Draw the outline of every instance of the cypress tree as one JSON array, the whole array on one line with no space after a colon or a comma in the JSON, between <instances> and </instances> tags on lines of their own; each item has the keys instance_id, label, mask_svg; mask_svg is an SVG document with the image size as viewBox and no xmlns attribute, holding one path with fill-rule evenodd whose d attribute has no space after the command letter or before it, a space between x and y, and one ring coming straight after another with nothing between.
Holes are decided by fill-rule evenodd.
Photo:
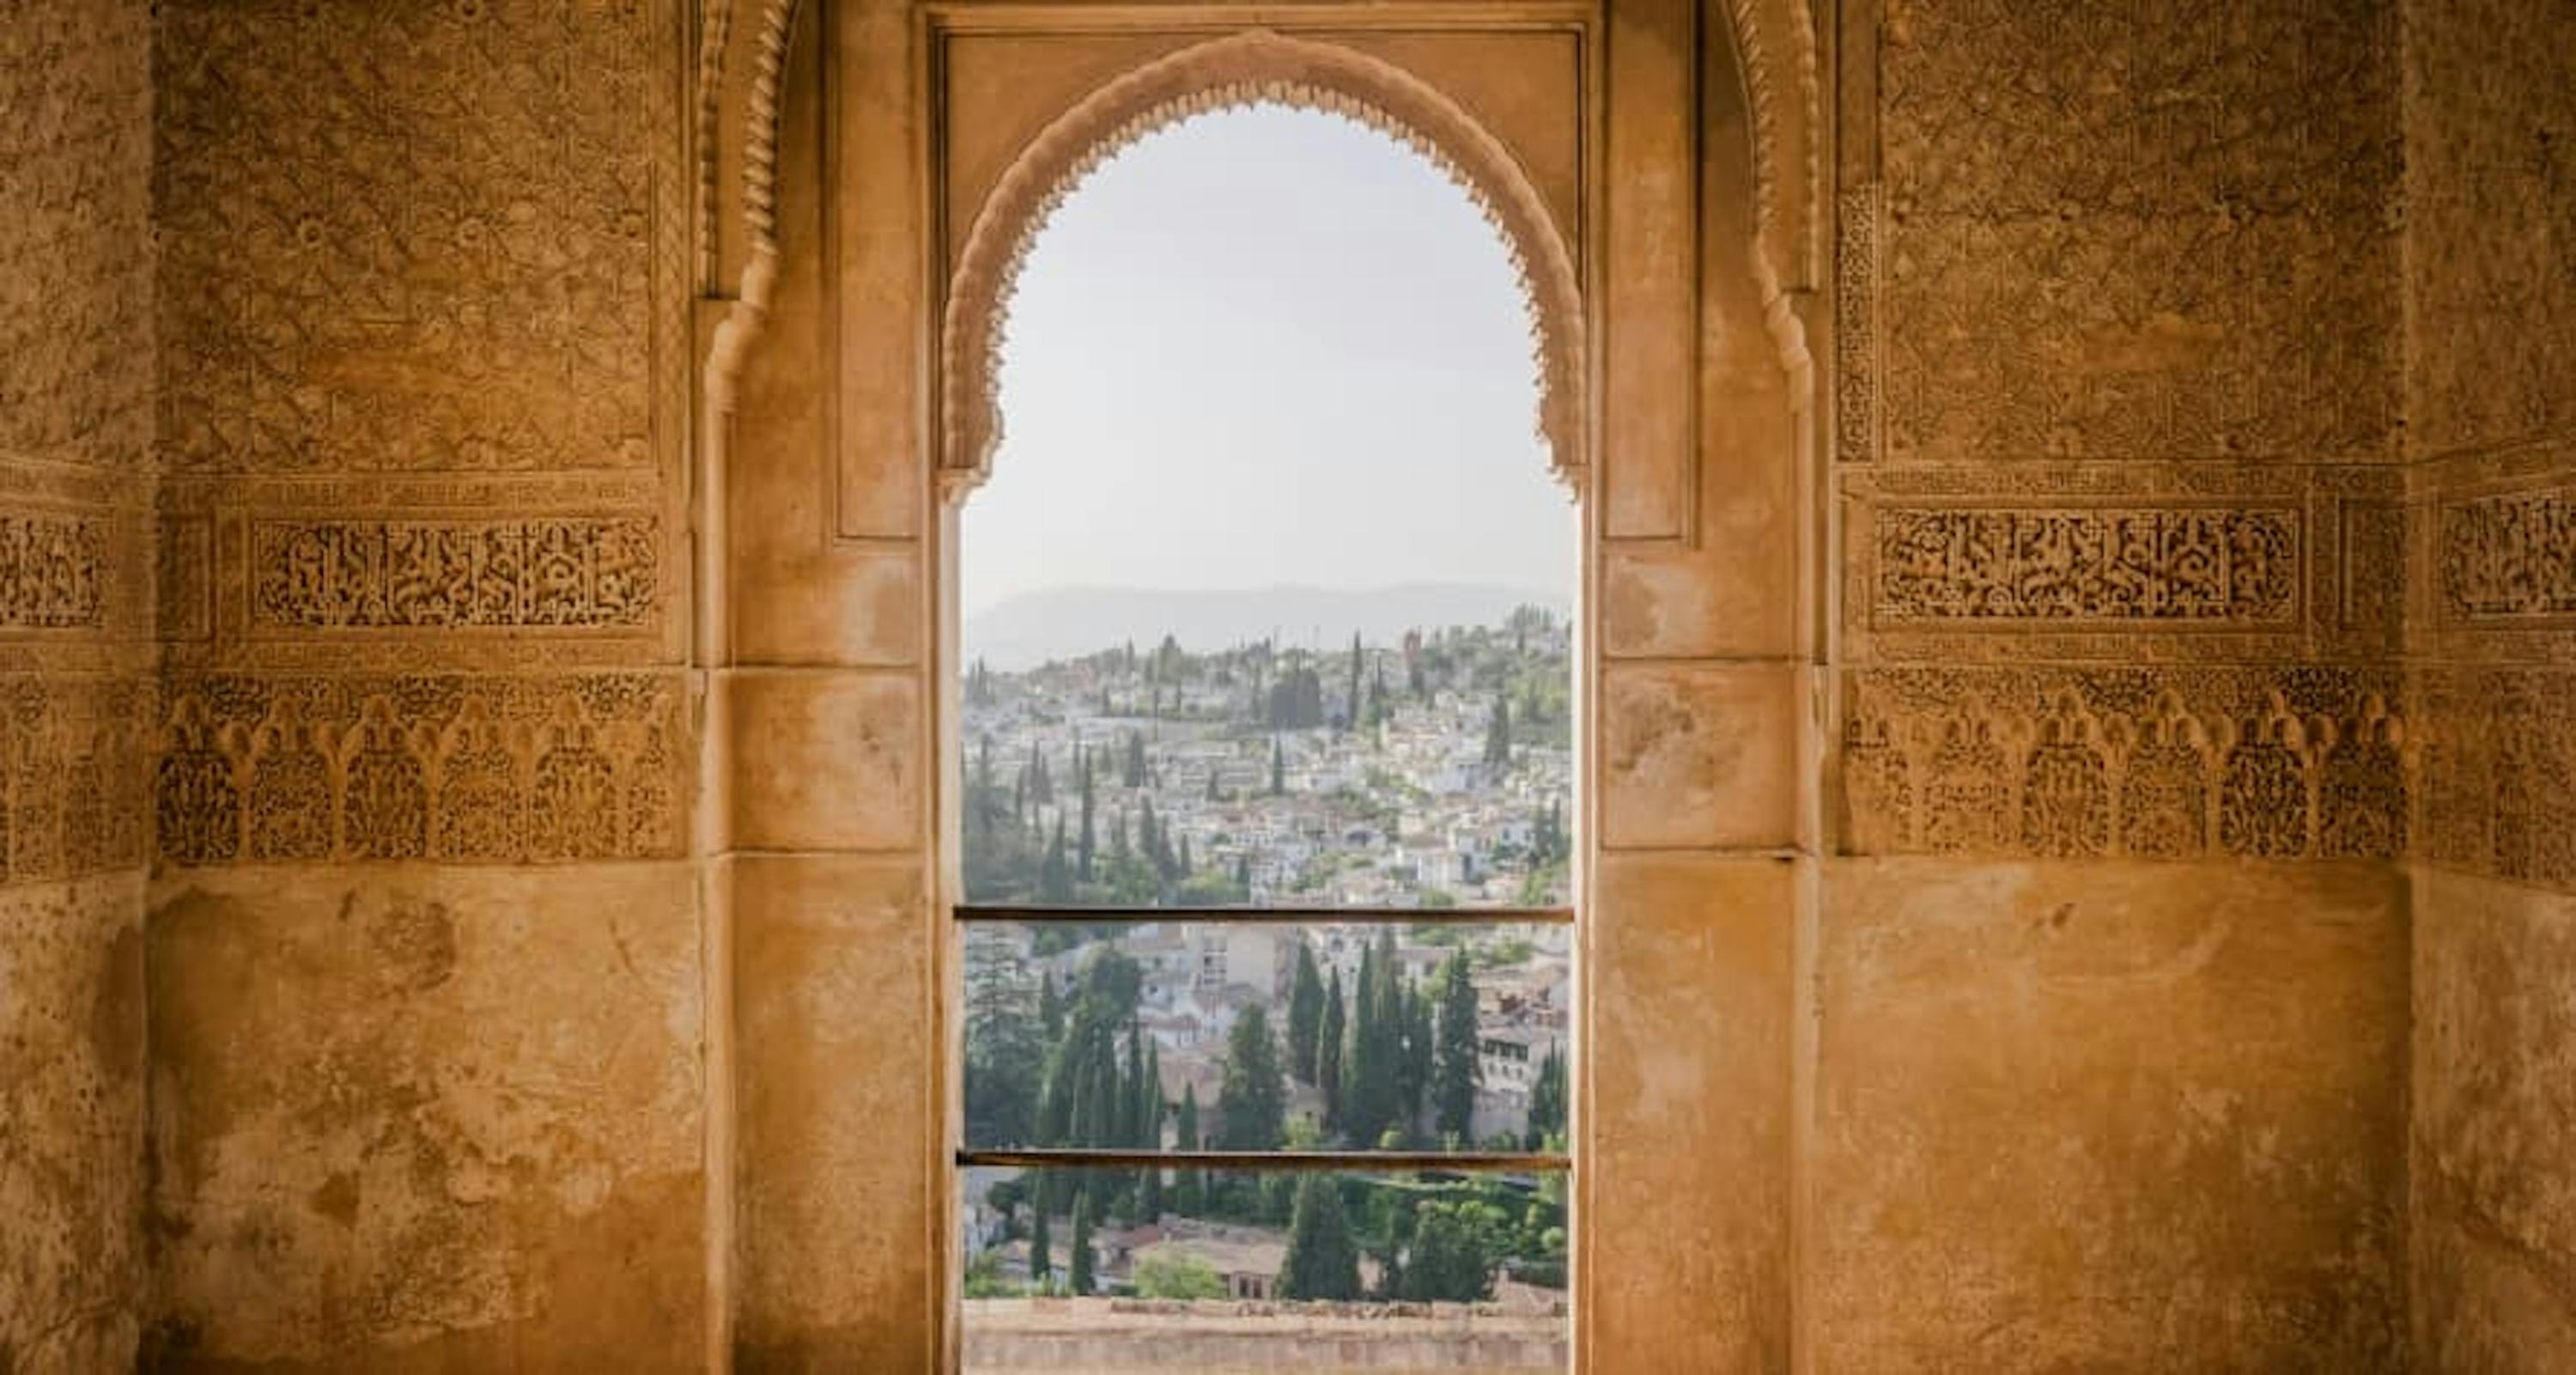
<instances>
[{"instance_id":1,"label":"cypress tree","mask_svg":"<svg viewBox=\"0 0 2576 1375\"><path fill-rule=\"evenodd\" d=\"M1288 1019L1290 1071L1301 1083L1314 1084L1317 1078L1316 1049L1323 1009L1323 988L1310 947L1301 936L1297 946Z\"/></svg>"},{"instance_id":2,"label":"cypress tree","mask_svg":"<svg viewBox=\"0 0 2576 1375\"><path fill-rule=\"evenodd\" d=\"M1290 1237L1279 1278L1282 1297L1298 1301L1347 1301L1359 1298L1358 1247L1342 1205L1338 1185L1328 1174L1309 1172L1297 1184L1291 1218Z\"/></svg>"},{"instance_id":3,"label":"cypress tree","mask_svg":"<svg viewBox=\"0 0 2576 1375\"><path fill-rule=\"evenodd\" d=\"M1245 1008L1237 1017L1230 1039L1217 1106L1219 1115L1218 1144L1225 1149L1251 1151L1275 1149L1282 1141L1286 1098L1284 1079L1264 1007L1256 1003Z\"/></svg>"},{"instance_id":4,"label":"cypress tree","mask_svg":"<svg viewBox=\"0 0 2576 1375\"><path fill-rule=\"evenodd\" d=\"M1094 1258L1092 1252L1093 1208L1090 1193L1086 1190L1077 1194L1074 1206L1069 1273L1069 1290L1076 1295L1090 1295L1095 1289Z\"/></svg>"},{"instance_id":5,"label":"cypress tree","mask_svg":"<svg viewBox=\"0 0 2576 1375\"><path fill-rule=\"evenodd\" d=\"M1417 981L1406 980L1402 995L1402 1055L1398 1080L1399 1116L1408 1134L1417 1128L1422 1118L1432 1073L1434 1057L1432 1000Z\"/></svg>"},{"instance_id":6,"label":"cypress tree","mask_svg":"<svg viewBox=\"0 0 2576 1375\"><path fill-rule=\"evenodd\" d=\"M1273 796L1283 795L1285 791L1284 751L1280 738L1274 734L1271 764L1270 791Z\"/></svg>"},{"instance_id":7,"label":"cypress tree","mask_svg":"<svg viewBox=\"0 0 2576 1375\"><path fill-rule=\"evenodd\" d=\"M1524 1139L1524 1149L1535 1150L1542 1149L1550 1136L1565 1131L1567 1110L1565 1061L1558 1047L1551 1045L1543 1058L1531 1094L1528 1124Z\"/></svg>"},{"instance_id":8,"label":"cypress tree","mask_svg":"<svg viewBox=\"0 0 2576 1375\"><path fill-rule=\"evenodd\" d=\"M1433 1073L1434 1104L1439 1132L1462 1141L1468 1140L1480 1074L1475 993L1463 953L1453 953L1443 967Z\"/></svg>"},{"instance_id":9,"label":"cypress tree","mask_svg":"<svg viewBox=\"0 0 2576 1375\"><path fill-rule=\"evenodd\" d=\"M1079 791L1079 833L1077 845L1077 875L1082 882L1092 882L1095 877L1095 802L1092 769L1088 753L1077 747L1077 768Z\"/></svg>"},{"instance_id":10,"label":"cypress tree","mask_svg":"<svg viewBox=\"0 0 2576 1375\"><path fill-rule=\"evenodd\" d=\"M1042 1187L1034 1194L1029 1275L1032 1283L1043 1289L1052 1274L1050 1224L1042 1177Z\"/></svg>"},{"instance_id":11,"label":"cypress tree","mask_svg":"<svg viewBox=\"0 0 2576 1375\"><path fill-rule=\"evenodd\" d=\"M1325 1124L1339 1130L1344 1124L1342 1061L1345 1032L1345 1003L1339 973L1336 968L1328 976L1324 1005L1314 1045L1317 1085L1324 1099Z\"/></svg>"},{"instance_id":12,"label":"cypress tree","mask_svg":"<svg viewBox=\"0 0 2576 1375\"><path fill-rule=\"evenodd\" d=\"M1183 1168L1175 1171L1174 1210L1185 1216L1200 1215L1206 1208L1201 1172L1194 1168ZM1175 1149L1184 1152L1195 1151L1200 1147L1199 1113L1194 1084L1186 1084L1177 1120Z\"/></svg>"}]
</instances>

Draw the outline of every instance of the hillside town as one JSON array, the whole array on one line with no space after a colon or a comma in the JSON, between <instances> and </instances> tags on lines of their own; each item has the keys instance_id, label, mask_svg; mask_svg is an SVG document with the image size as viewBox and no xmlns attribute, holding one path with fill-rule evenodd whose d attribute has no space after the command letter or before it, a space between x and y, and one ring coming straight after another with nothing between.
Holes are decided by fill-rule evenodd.
<instances>
[{"instance_id":1,"label":"hillside town","mask_svg":"<svg viewBox=\"0 0 2576 1375\"><path fill-rule=\"evenodd\" d=\"M1410 632L1392 646L1354 641L1332 653L1254 642L1213 654L1123 647L1013 675L972 667L966 679L965 864L969 901L1041 918L969 922L965 935L966 1137L969 1148L1564 1150L1574 928L1565 920L1570 733L1568 632L1560 618L1528 608L1497 625ZM967 1169L961 1215L972 1297L1115 1294L1147 1299L1466 1302L1562 1311L1565 1181L1556 1171L1314 1173ZM1367 917L1251 920L1205 908L1381 909ZM1064 919L1063 908L1103 907L1100 921Z\"/></svg>"},{"instance_id":2,"label":"hillside town","mask_svg":"<svg viewBox=\"0 0 2576 1375\"><path fill-rule=\"evenodd\" d=\"M1274 637L1203 654L1169 640L1143 653L1131 644L1013 674L970 666L964 692L966 886L970 901L1105 905L1552 906L1566 902L1571 723L1569 626L1552 612L1527 606L1499 625L1409 631L1399 644L1283 649Z\"/></svg>"}]
</instances>

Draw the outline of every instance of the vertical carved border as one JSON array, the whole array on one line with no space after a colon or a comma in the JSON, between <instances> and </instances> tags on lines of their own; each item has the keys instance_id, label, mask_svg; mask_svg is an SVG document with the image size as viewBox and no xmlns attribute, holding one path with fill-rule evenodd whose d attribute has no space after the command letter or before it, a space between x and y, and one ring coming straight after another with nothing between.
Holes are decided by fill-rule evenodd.
<instances>
[{"instance_id":1,"label":"vertical carved border","mask_svg":"<svg viewBox=\"0 0 2576 1375\"><path fill-rule=\"evenodd\" d=\"M1876 335L1879 317L1882 187L1876 180L1844 191L1838 199L1836 262L1836 346L1837 350L1835 438L1836 457L1842 462L1873 462L1879 455L1880 359Z\"/></svg>"}]
</instances>

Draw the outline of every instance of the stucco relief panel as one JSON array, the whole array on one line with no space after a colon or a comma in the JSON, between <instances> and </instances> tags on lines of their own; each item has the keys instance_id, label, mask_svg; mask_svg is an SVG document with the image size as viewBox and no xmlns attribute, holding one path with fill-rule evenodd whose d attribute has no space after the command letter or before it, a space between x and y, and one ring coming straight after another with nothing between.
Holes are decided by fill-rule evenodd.
<instances>
[{"instance_id":1,"label":"stucco relief panel","mask_svg":"<svg viewBox=\"0 0 2576 1375\"><path fill-rule=\"evenodd\" d=\"M338 0L301 6L194 3L162 7L157 53L162 445L175 470L351 471L648 469L676 452L669 405L686 367L678 326L685 303L685 181L677 119L677 18L667 0L600 9L563 0L402 7ZM280 30L310 26L310 42Z\"/></svg>"},{"instance_id":2,"label":"stucco relief panel","mask_svg":"<svg viewBox=\"0 0 2576 1375\"><path fill-rule=\"evenodd\" d=\"M683 682L673 675L599 673L502 677L460 675L262 677L230 675L185 679L170 685L152 788L160 853L174 864L412 859L507 863L672 857L682 854L692 752Z\"/></svg>"},{"instance_id":3,"label":"stucco relief panel","mask_svg":"<svg viewBox=\"0 0 2576 1375\"><path fill-rule=\"evenodd\" d=\"M2039 6L1970 0L1888 5L1882 34L1884 223L1874 244L1884 455L1918 461L2016 461L2037 458L2349 458L2385 456L2396 418L2395 299L2380 285L2395 268L2394 25L2272 0L2251 5Z\"/></svg>"},{"instance_id":4,"label":"stucco relief panel","mask_svg":"<svg viewBox=\"0 0 2576 1375\"><path fill-rule=\"evenodd\" d=\"M2408 853L2410 780L2400 678L2393 671L2315 667L2267 668L2213 665L2205 668L1895 668L1854 671L1846 677L1842 735L1843 849L1860 854L1934 853L2069 858L2392 858Z\"/></svg>"}]
</instances>

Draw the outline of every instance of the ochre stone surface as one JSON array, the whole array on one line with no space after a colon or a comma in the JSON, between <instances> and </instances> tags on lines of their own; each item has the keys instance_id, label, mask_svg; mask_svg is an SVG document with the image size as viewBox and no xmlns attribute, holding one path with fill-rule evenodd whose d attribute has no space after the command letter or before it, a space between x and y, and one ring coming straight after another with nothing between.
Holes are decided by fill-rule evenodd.
<instances>
[{"instance_id":1,"label":"ochre stone surface","mask_svg":"<svg viewBox=\"0 0 2576 1375\"><path fill-rule=\"evenodd\" d=\"M0 888L0 1238L0 1372L90 1372L129 1367L135 1347L146 1273L140 1229L144 1176L142 879L136 874Z\"/></svg>"},{"instance_id":2,"label":"ochre stone surface","mask_svg":"<svg viewBox=\"0 0 2576 1375\"><path fill-rule=\"evenodd\" d=\"M931 1256L945 1205L932 1169L938 1138L931 1060L922 1050L937 1040L928 996L933 953L950 932L927 904L919 861L816 856L742 856L728 862L736 927L735 994L739 1014L739 1227L745 1261L734 1356L743 1371L876 1372L919 1368L929 1359L923 1322L933 1298Z\"/></svg>"},{"instance_id":3,"label":"ochre stone surface","mask_svg":"<svg viewBox=\"0 0 2576 1375\"><path fill-rule=\"evenodd\" d=\"M2414 1319L2421 1368L2430 1371L2541 1371L2561 1368L2576 1346L2576 1144L2576 896L2429 868L2415 880L2412 1198Z\"/></svg>"},{"instance_id":4,"label":"ochre stone surface","mask_svg":"<svg viewBox=\"0 0 2576 1375\"><path fill-rule=\"evenodd\" d=\"M151 36L148 6L131 0L31 0L0 15L0 1372L73 1375L130 1369L150 1299L142 1236L144 1088L141 904L151 831L144 783L153 730L153 412Z\"/></svg>"},{"instance_id":5,"label":"ochre stone surface","mask_svg":"<svg viewBox=\"0 0 2576 1375\"><path fill-rule=\"evenodd\" d=\"M1821 920L1811 1328L1818 1370L2398 1371L2406 1368L2402 1302L2407 953L2405 882L2381 865L2229 866L1843 861L1829 865Z\"/></svg>"},{"instance_id":6,"label":"ochre stone surface","mask_svg":"<svg viewBox=\"0 0 2576 1375\"><path fill-rule=\"evenodd\" d=\"M2576 11L2547 0L2406 0L2403 99L2408 230L2414 241L2405 263L2410 544L2408 643L2422 810L2415 879L2413 1107L2409 1226L2415 1366L2426 1373L2544 1372L2576 1368L2576 998L2576 620L2576 258Z\"/></svg>"},{"instance_id":7,"label":"ochre stone surface","mask_svg":"<svg viewBox=\"0 0 2576 1375\"><path fill-rule=\"evenodd\" d=\"M704 1337L699 935L689 871L669 864L516 871L397 866L352 872L256 868L179 872L156 887L148 930L153 1067L152 1232L162 1305L147 1342L159 1368L225 1370L696 1369Z\"/></svg>"},{"instance_id":8,"label":"ochre stone surface","mask_svg":"<svg viewBox=\"0 0 2576 1375\"><path fill-rule=\"evenodd\" d=\"M1593 1078L1585 1116L1580 1209L1591 1222L1577 1259L1590 1272L1577 1336L1594 1375L1774 1371L1784 1369L1790 1340L1789 1211L1793 960L1798 866L1789 861L1658 854L1612 856L1603 862L1585 955L1596 971L1585 1021Z\"/></svg>"}]
</instances>

